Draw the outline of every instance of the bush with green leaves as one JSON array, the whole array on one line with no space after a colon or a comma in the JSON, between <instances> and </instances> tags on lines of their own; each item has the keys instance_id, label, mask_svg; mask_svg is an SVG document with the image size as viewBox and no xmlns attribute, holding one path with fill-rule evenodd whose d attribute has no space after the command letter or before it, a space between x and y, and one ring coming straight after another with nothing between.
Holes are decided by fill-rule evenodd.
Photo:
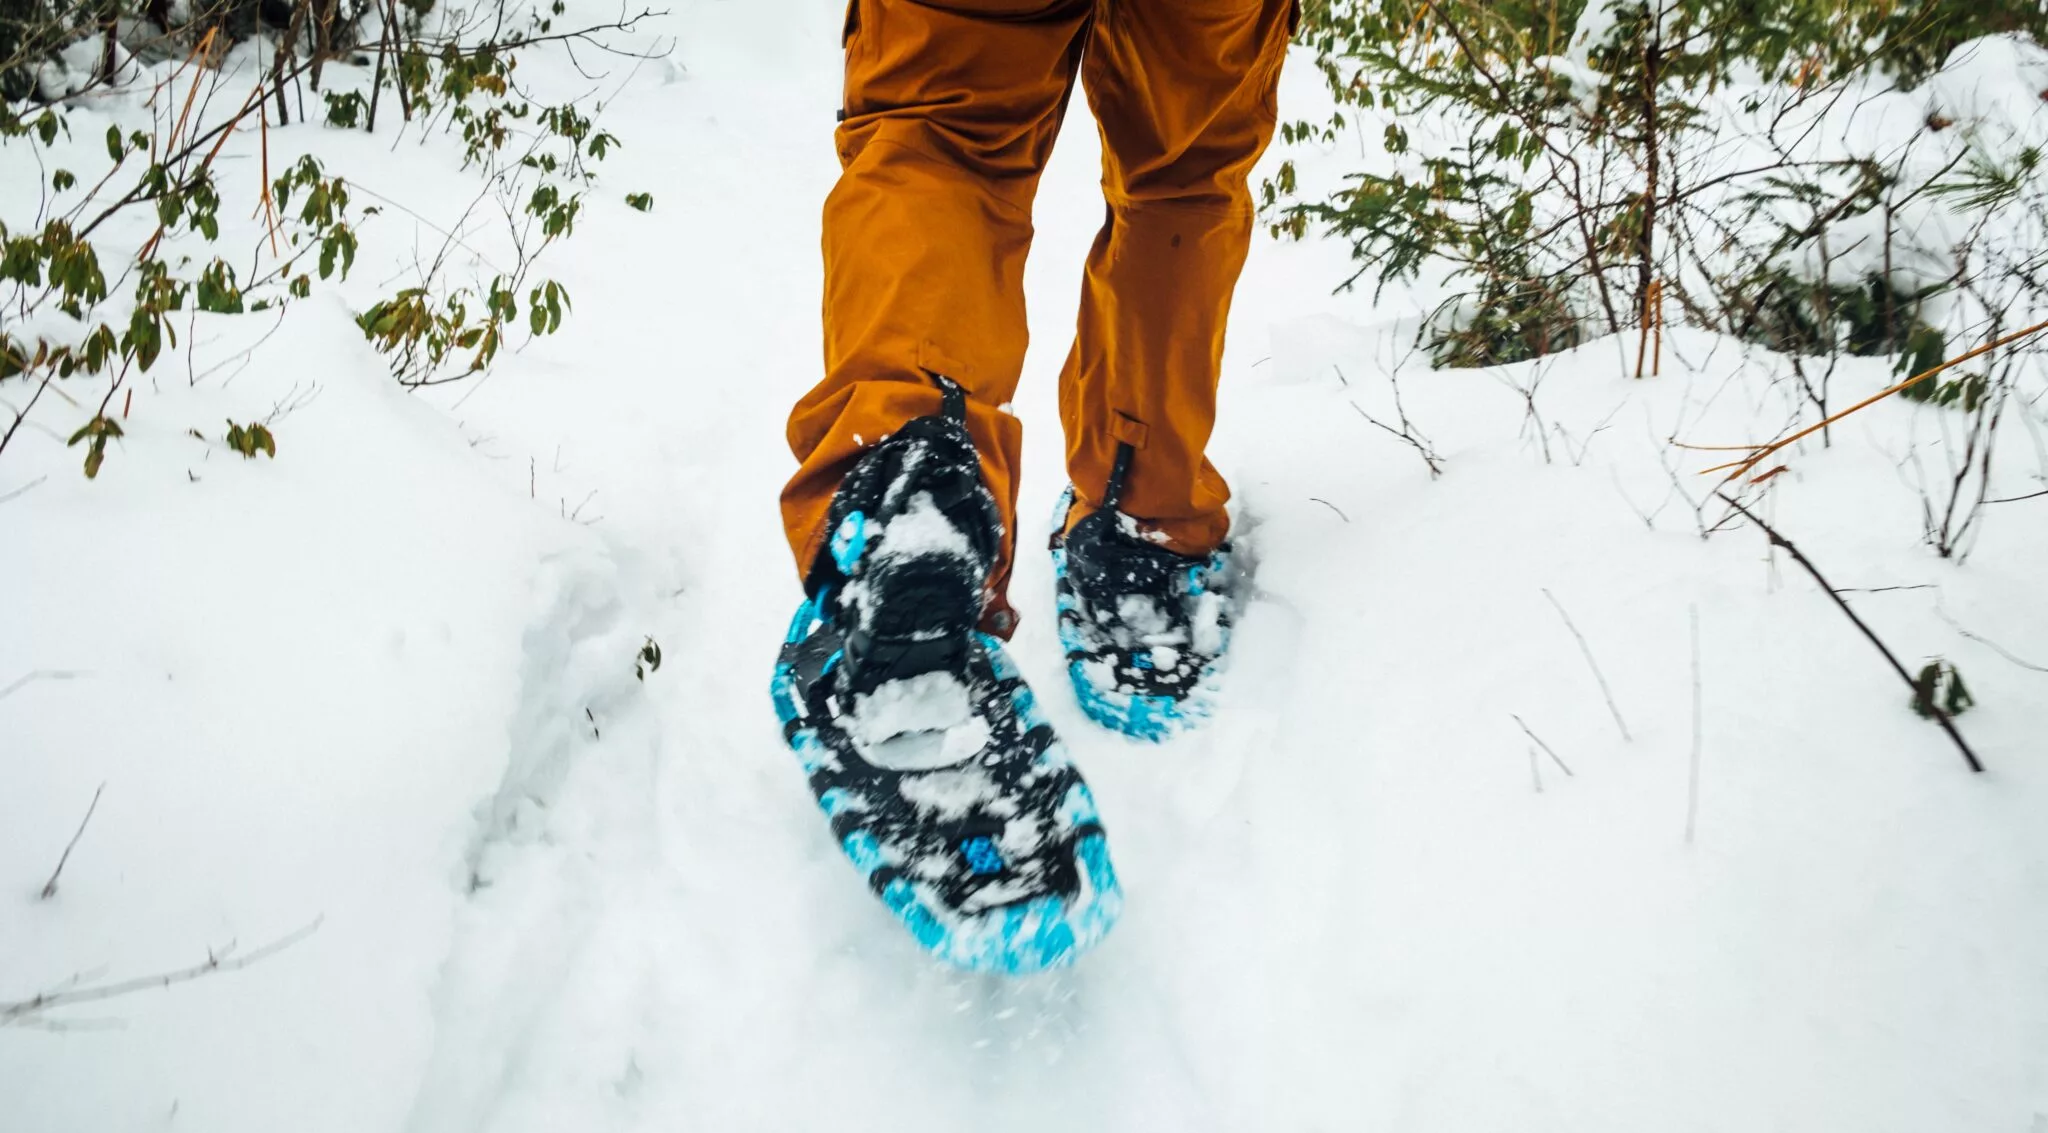
<instances>
[{"instance_id":1,"label":"bush with green leaves","mask_svg":"<svg viewBox=\"0 0 2048 1133\"><path fill-rule=\"evenodd\" d=\"M245 179L223 183L215 163L232 131L287 122L287 91L330 59L346 38L330 31L301 40L287 30L266 75L233 112L208 114L221 80L209 76L197 45L176 68L184 112L156 118L154 131L106 129L107 167L81 195L79 175L24 150L56 152L75 122L67 106L0 101L0 160L46 177L42 205L30 223L0 217L0 390L21 390L4 402L14 415L0 432L0 454L39 404L86 406L89 419L71 434L91 478L121 433L114 399L178 344L181 311L233 316L283 308L349 276L359 249L358 228L381 208L361 205L347 177L307 155L250 189ZM423 144L450 134L481 188L470 210L497 208L506 218L505 251L482 280L453 279L449 269L454 236L419 270L417 282L367 306L358 323L402 383L415 387L456 380L487 369L518 329L533 337L556 333L572 308L566 287L533 274L537 260L554 242L571 236L598 163L620 142L595 124L602 105L545 102L514 79L520 51L550 32L563 7L533 14L525 33L507 35L488 12L460 12L439 32L428 33L420 17L432 5L385 3L370 91L329 91L329 127L375 129L380 102L392 103ZM339 0L290 0L291 27L360 20L368 5L341 8ZM261 216L255 248L222 248L222 215ZM147 217L153 230L139 247L101 243L129 217ZM275 452L265 422L230 433L230 448ZM35 61L18 36L11 66ZM68 35L99 34L95 27L59 21ZM92 385L45 400L52 386ZM449 230L470 228L468 215Z\"/></svg>"},{"instance_id":2,"label":"bush with green leaves","mask_svg":"<svg viewBox=\"0 0 2048 1133\"><path fill-rule=\"evenodd\" d=\"M1328 119L1284 122L1282 144L1334 156L1351 135L1382 150L1332 184L1288 159L1263 186L1263 213L1276 236L1331 235L1349 244L1354 266L1338 287L1416 283L1434 306L1417 339L1438 366L1486 366L1535 359L1604 335L1620 335L1638 377L1654 368L1650 346L1670 317L1778 352L1798 417L1811 412L1826 445L1843 359L1887 357L1899 383L2048 317L2048 178L2040 167L2039 92L2018 84L2043 63L2048 5L2001 0L1980 4L1855 0L1308 0L1301 31L1335 104ZM1924 536L1943 557L1963 557L1989 501L2000 425L2015 417L2048 426L2044 335L1903 386L1904 395L1937 409L1938 462L1909 462L1922 492ZM1996 98L1952 120L1942 110L1987 84L2005 83Z\"/></svg>"},{"instance_id":3,"label":"bush with green leaves","mask_svg":"<svg viewBox=\"0 0 2048 1133\"><path fill-rule=\"evenodd\" d=\"M1805 147L1816 111L1874 72L1917 83L1959 43L1994 30L2043 31L2048 10L2001 1L1985 7L1862 0L1763 4L1750 0L1599 0L1544 4L1522 0L1310 0L1301 32L1337 105L1332 118L1283 124L1285 144L1331 146L1351 130L1378 139L1387 158L1319 194L1304 192L1294 163L1284 163L1262 189L1269 224L1278 235L1329 234L1350 243L1356 270L1339 287L1440 276L1448 297L1425 326L1424 344L1440 365L1483 365L1522 360L1661 319L1664 298L1707 326L1827 320L1827 295L1864 281L1809 278L1797 297L1770 286L1795 272L1789 261L1831 226L1883 207L1887 216L1937 189L1948 172L1914 180L1910 170ZM1752 310L1774 301L1808 304L1807 313ZM1904 346L1911 320L1886 330L1890 346ZM1784 326L1795 348L1819 331ZM1747 139L1720 136L1737 117ZM1737 140L1747 145L1741 162L1726 157Z\"/></svg>"}]
</instances>

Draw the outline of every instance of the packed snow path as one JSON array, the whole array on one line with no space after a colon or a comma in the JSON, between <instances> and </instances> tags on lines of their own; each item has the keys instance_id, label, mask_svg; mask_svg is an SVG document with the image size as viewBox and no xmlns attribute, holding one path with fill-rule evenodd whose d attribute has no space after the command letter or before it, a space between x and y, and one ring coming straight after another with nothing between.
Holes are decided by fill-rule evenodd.
<instances>
[{"instance_id":1,"label":"packed snow path","mask_svg":"<svg viewBox=\"0 0 2048 1133\"><path fill-rule=\"evenodd\" d=\"M383 891L332 897L321 873L257 910L221 880L214 911L175 939L110 893L99 911L0 913L0 1000L99 962L114 939L131 970L198 940L258 936L326 911L320 934L262 967L136 1004L118 1035L0 1032L0 1094L34 1132L123 1128L380 1131L971 1130L2026 1131L2048 1127L2048 684L1949 629L1937 611L2025 656L2048 657L2040 518L2001 514L1967 568L1941 562L1915 541L1918 498L1896 485L1886 447L1913 432L1906 406L1803 460L1775 515L1850 587L1931 586L1858 600L1915 657L1940 651L1964 663L1982 707L1963 721L1993 771L1973 777L1822 595L1750 531L1701 539L1663 439L1746 440L1759 426L1766 361L1679 331L1662 379L1628 381L1611 340L1545 366L1535 430L1515 389L1538 372L1438 374L1403 356L1413 302L1327 292L1345 270L1340 247L1258 245L1238 293L1215 456L1238 490L1238 537L1258 566L1217 720L1156 748L1093 730L1064 688L1039 525L1062 487L1053 382L1066 348L1080 259L1099 219L1093 134L1079 105L1041 192L1029 286L1035 339L1016 409L1028 427L1016 655L1097 791L1131 904L1112 938L1074 970L1016 982L945 972L921 956L843 861L780 739L765 687L796 586L776 516L786 407L817 375L818 210L833 177L839 4L804 0L771 17L738 0L678 4L676 66L651 65L607 110L625 144L605 185L656 194L652 213L600 212L550 263L577 303L568 330L443 400L452 434L413 485L536 515L464 517L482 531L543 532L448 548L418 617L447 595L448 652L308 658L332 699L276 683L277 762L334 714L367 713L342 767L372 766L317 835L338 879L379 846L410 846ZM27 775L36 837L0 843L24 892L75 819L76 785L133 773L85 766ZM1388 373L1399 369L1403 406L1448 462L1443 479L1357 412L1394 420ZM109 875L161 850L139 800L100 856ZM193 787L227 815L192 829L232 830L245 767ZM283 824L218 852L224 876L293 839ZM1692 799L1694 609L1700 625L1700 787ZM1624 740L1558 604L1594 652L1631 738ZM8 582L91 595L50 564ZM0 643L1 676L59 660ZM402 683L454 674L470 685L409 701ZM13 506L63 533L49 490ZM88 909L96 859L82 855L68 901ZM652 636L664 663L637 681L630 658ZM306 614L287 596L268 615L283 633ZM246 714L224 681L203 711ZM1287 97L1312 99L1316 76L1297 65ZM358 699L347 682L410 664ZM106 759L147 754L141 726ZM335 593L385 617L346 577ZM57 715L28 733L56 752ZM433 745L407 737L443 713ZM1538 757L1518 718L1560 757ZM375 497L405 507L402 478Z\"/></svg>"}]
</instances>

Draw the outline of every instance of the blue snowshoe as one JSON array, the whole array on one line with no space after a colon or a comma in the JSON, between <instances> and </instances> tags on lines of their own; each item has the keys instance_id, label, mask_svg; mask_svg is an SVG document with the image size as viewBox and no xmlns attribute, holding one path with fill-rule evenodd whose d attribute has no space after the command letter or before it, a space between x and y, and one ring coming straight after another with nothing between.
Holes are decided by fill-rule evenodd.
<instances>
[{"instance_id":1,"label":"blue snowshoe","mask_svg":"<svg viewBox=\"0 0 2048 1133\"><path fill-rule=\"evenodd\" d=\"M1071 486L1060 500L1051 544L1060 640L1067 656L1069 677L1084 713L1097 724L1142 740L1161 741L1209 717L1239 600L1240 571L1228 542L1206 557L1182 556L1145 539L1136 522L1115 509L1115 490L1107 494L1106 505L1064 530L1074 500ZM1119 451L1118 472L1127 467L1129 448Z\"/></svg>"},{"instance_id":2,"label":"blue snowshoe","mask_svg":"<svg viewBox=\"0 0 2048 1133\"><path fill-rule=\"evenodd\" d=\"M778 659L771 688L783 729L842 848L886 906L930 953L963 969L1020 974L1069 964L1106 934L1121 911L1122 897L1093 797L998 640L978 631L988 573L998 554L1002 531L995 504L982 484L958 386L944 380L945 410L909 423L865 455L842 484L828 516L834 534L811 577Z\"/></svg>"}]
</instances>

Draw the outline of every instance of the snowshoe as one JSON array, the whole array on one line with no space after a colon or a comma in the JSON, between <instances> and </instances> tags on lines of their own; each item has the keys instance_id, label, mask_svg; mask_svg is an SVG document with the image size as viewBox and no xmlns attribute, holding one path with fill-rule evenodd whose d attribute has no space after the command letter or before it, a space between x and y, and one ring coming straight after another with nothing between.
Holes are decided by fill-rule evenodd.
<instances>
[{"instance_id":1,"label":"snowshoe","mask_svg":"<svg viewBox=\"0 0 2048 1133\"><path fill-rule=\"evenodd\" d=\"M1064 529L1074 496L1070 487L1059 503L1051 546L1060 638L1067 657L1069 677L1084 713L1097 724L1139 739L1161 741L1208 717L1239 600L1240 572L1228 542L1206 557L1181 556L1146 539L1136 521L1114 509L1114 492L1105 506Z\"/></svg>"},{"instance_id":2,"label":"snowshoe","mask_svg":"<svg viewBox=\"0 0 2048 1133\"><path fill-rule=\"evenodd\" d=\"M792 622L774 672L772 692L784 730L839 844L886 906L929 953L964 969L1019 974L1066 965L1108 933L1123 899L1093 797L997 639L976 630L1002 531L964 423L964 396L944 381L945 411L912 421L864 456L842 485L829 515L833 533Z\"/></svg>"}]
</instances>

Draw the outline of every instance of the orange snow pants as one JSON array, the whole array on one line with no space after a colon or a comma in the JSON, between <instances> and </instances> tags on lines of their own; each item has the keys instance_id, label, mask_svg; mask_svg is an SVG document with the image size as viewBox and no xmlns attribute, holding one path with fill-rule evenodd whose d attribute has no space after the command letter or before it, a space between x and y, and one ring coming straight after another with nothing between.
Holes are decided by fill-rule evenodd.
<instances>
[{"instance_id":1,"label":"orange snow pants","mask_svg":"<svg viewBox=\"0 0 2048 1133\"><path fill-rule=\"evenodd\" d=\"M1101 128L1106 218L1086 262L1077 335L1058 387L1069 477L1080 501L1069 522L1100 505L1120 444L1134 449L1117 506L1183 553L1204 554L1226 538L1228 486L1204 455L1212 430L1226 317L1255 223L1247 176L1275 131L1277 78L1296 18L1296 0L851 0L845 31L846 94L836 141L843 172L823 212L825 377L792 410L787 439L801 466L782 494L783 520L801 572L812 569L835 488L863 452L910 419L940 411L939 374L967 391L969 428L1004 521L1003 558L994 571L984 629L1007 637L1015 621L1004 595L1015 547L1021 425L1008 411L1028 342L1023 281L1035 191L1078 76Z\"/></svg>"}]
</instances>

